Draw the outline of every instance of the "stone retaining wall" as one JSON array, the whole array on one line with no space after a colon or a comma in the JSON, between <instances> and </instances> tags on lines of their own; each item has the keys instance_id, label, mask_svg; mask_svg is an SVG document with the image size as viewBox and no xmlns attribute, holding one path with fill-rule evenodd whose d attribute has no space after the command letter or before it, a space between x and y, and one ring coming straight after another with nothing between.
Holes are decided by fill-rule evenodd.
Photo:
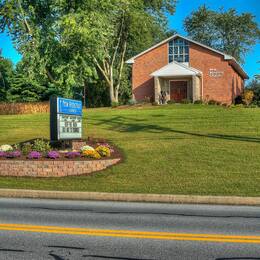
<instances>
[{"instance_id":1,"label":"stone retaining wall","mask_svg":"<svg viewBox=\"0 0 260 260\"><path fill-rule=\"evenodd\" d=\"M119 162L121 158L110 158L112 159L95 160L91 160L87 161L81 160L76 161L70 160L58 160L54 161L50 160L41 161L27 160L0 160L0 176L16 176L20 177L24 176L33 177L60 177L77 175L90 174L90 173L102 170Z\"/></svg>"}]
</instances>

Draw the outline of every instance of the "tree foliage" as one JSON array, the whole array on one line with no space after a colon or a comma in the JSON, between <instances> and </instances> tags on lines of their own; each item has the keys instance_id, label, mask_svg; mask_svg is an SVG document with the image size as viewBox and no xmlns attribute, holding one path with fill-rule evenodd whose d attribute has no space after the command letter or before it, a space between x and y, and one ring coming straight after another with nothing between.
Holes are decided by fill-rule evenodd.
<instances>
[{"instance_id":1,"label":"tree foliage","mask_svg":"<svg viewBox=\"0 0 260 260\"><path fill-rule=\"evenodd\" d=\"M30 84L38 80L49 88L67 97L71 97L79 93L90 84L98 84L104 87L104 81L107 89L109 89L111 101L117 101L121 94L122 84L129 76L124 64L125 59L150 46L164 37L167 29L166 12L174 13L176 0L79 0L75 1L61 0L3 0L0 4L0 27L1 31L8 30L16 48L23 56L22 63L30 80Z\"/></svg>"},{"instance_id":2,"label":"tree foliage","mask_svg":"<svg viewBox=\"0 0 260 260\"><path fill-rule=\"evenodd\" d=\"M196 11L192 12L192 14L185 19L184 26L189 36L198 41L224 52L236 58L239 62L243 62L245 55L256 43L260 38L260 31L254 16L250 13L246 13L238 14L235 9L230 9L225 12L222 8L219 12L211 10L204 5Z\"/></svg>"},{"instance_id":3,"label":"tree foliage","mask_svg":"<svg viewBox=\"0 0 260 260\"><path fill-rule=\"evenodd\" d=\"M7 98L7 93L10 88L11 80L11 79L13 76L14 72L13 65L11 61L2 57L1 54L1 49L0 52L0 101L5 101Z\"/></svg>"}]
</instances>

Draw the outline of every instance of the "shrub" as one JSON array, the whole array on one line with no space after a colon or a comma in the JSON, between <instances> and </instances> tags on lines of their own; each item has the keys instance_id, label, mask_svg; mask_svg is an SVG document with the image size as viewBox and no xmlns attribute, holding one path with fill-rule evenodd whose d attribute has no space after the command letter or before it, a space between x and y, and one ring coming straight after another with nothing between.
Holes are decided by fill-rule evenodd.
<instances>
[{"instance_id":1,"label":"shrub","mask_svg":"<svg viewBox=\"0 0 260 260\"><path fill-rule=\"evenodd\" d=\"M6 152L0 151L0 158L2 158L6 156Z\"/></svg>"},{"instance_id":2,"label":"shrub","mask_svg":"<svg viewBox=\"0 0 260 260\"><path fill-rule=\"evenodd\" d=\"M239 95L235 97L234 101L235 105L240 104L244 103L243 102L243 99L241 95Z\"/></svg>"},{"instance_id":3,"label":"shrub","mask_svg":"<svg viewBox=\"0 0 260 260\"><path fill-rule=\"evenodd\" d=\"M109 157L111 156L111 152L109 148L110 147L102 146L104 145L99 145L95 150L101 155L99 156L105 157Z\"/></svg>"},{"instance_id":4,"label":"shrub","mask_svg":"<svg viewBox=\"0 0 260 260\"><path fill-rule=\"evenodd\" d=\"M59 152L55 151L49 151L47 154L47 158L54 159L60 158L60 156Z\"/></svg>"},{"instance_id":5,"label":"shrub","mask_svg":"<svg viewBox=\"0 0 260 260\"><path fill-rule=\"evenodd\" d=\"M132 98L133 99L129 99L127 103L130 105L134 105L138 103L137 102L136 100Z\"/></svg>"},{"instance_id":6,"label":"shrub","mask_svg":"<svg viewBox=\"0 0 260 260\"><path fill-rule=\"evenodd\" d=\"M192 103L195 104L203 104L203 101L201 100L196 100Z\"/></svg>"},{"instance_id":7,"label":"shrub","mask_svg":"<svg viewBox=\"0 0 260 260\"><path fill-rule=\"evenodd\" d=\"M191 102L191 100L189 99L185 99L181 100L181 103L184 104L190 104Z\"/></svg>"},{"instance_id":8,"label":"shrub","mask_svg":"<svg viewBox=\"0 0 260 260\"><path fill-rule=\"evenodd\" d=\"M169 100L168 99L167 104L174 104L177 103L173 100Z\"/></svg>"},{"instance_id":9,"label":"shrub","mask_svg":"<svg viewBox=\"0 0 260 260\"><path fill-rule=\"evenodd\" d=\"M21 148L22 154L24 155L28 155L32 150L32 144L30 143L24 143Z\"/></svg>"},{"instance_id":10,"label":"shrub","mask_svg":"<svg viewBox=\"0 0 260 260\"><path fill-rule=\"evenodd\" d=\"M238 104L234 106L237 108L244 108L244 105L242 104Z\"/></svg>"},{"instance_id":11,"label":"shrub","mask_svg":"<svg viewBox=\"0 0 260 260\"><path fill-rule=\"evenodd\" d=\"M208 103L208 105L216 105L220 102L218 102L214 100L209 100Z\"/></svg>"},{"instance_id":12,"label":"shrub","mask_svg":"<svg viewBox=\"0 0 260 260\"><path fill-rule=\"evenodd\" d=\"M81 152L89 150L93 150L91 151L95 150L92 146L86 145L82 147L81 146L81 150L80 148Z\"/></svg>"},{"instance_id":13,"label":"shrub","mask_svg":"<svg viewBox=\"0 0 260 260\"><path fill-rule=\"evenodd\" d=\"M42 139L37 139L33 142L32 149L32 150L37 151L38 151L45 154L49 152L51 149L49 142Z\"/></svg>"},{"instance_id":14,"label":"shrub","mask_svg":"<svg viewBox=\"0 0 260 260\"><path fill-rule=\"evenodd\" d=\"M21 152L17 150L17 151L6 152L5 157L8 158L17 158L21 156Z\"/></svg>"},{"instance_id":15,"label":"shrub","mask_svg":"<svg viewBox=\"0 0 260 260\"><path fill-rule=\"evenodd\" d=\"M5 144L6 145L1 145L0 147L0 151L3 152L8 152L13 150L13 147L11 145Z\"/></svg>"},{"instance_id":16,"label":"shrub","mask_svg":"<svg viewBox=\"0 0 260 260\"><path fill-rule=\"evenodd\" d=\"M48 113L49 111L49 102L29 102L27 103L0 103L0 115L13 114L22 114L41 113Z\"/></svg>"},{"instance_id":17,"label":"shrub","mask_svg":"<svg viewBox=\"0 0 260 260\"><path fill-rule=\"evenodd\" d=\"M100 154L95 150L85 150L82 152L82 156L90 158L99 159L101 158Z\"/></svg>"},{"instance_id":18,"label":"shrub","mask_svg":"<svg viewBox=\"0 0 260 260\"><path fill-rule=\"evenodd\" d=\"M251 90L245 90L244 94L243 95L243 102L248 106L252 103L254 96L254 92Z\"/></svg>"},{"instance_id":19,"label":"shrub","mask_svg":"<svg viewBox=\"0 0 260 260\"><path fill-rule=\"evenodd\" d=\"M114 102L114 100L111 104L111 107L114 108L118 107L119 105L119 103L118 102Z\"/></svg>"},{"instance_id":20,"label":"shrub","mask_svg":"<svg viewBox=\"0 0 260 260\"><path fill-rule=\"evenodd\" d=\"M109 148L111 153L115 152L114 151L113 147L109 144L107 143L97 143L98 146L104 146Z\"/></svg>"},{"instance_id":21,"label":"shrub","mask_svg":"<svg viewBox=\"0 0 260 260\"><path fill-rule=\"evenodd\" d=\"M76 158L81 156L80 152L67 152L65 155L66 158L71 159Z\"/></svg>"},{"instance_id":22,"label":"shrub","mask_svg":"<svg viewBox=\"0 0 260 260\"><path fill-rule=\"evenodd\" d=\"M29 152L29 153L27 158L30 159L37 159L41 158L41 153L37 151L33 151Z\"/></svg>"}]
</instances>

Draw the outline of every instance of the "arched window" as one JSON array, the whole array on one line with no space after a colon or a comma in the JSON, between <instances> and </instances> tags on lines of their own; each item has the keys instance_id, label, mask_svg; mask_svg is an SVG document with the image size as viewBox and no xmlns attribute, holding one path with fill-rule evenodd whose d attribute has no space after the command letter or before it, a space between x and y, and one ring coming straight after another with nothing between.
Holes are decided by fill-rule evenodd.
<instances>
[{"instance_id":1,"label":"arched window","mask_svg":"<svg viewBox=\"0 0 260 260\"><path fill-rule=\"evenodd\" d=\"M180 38L176 38L176 39L169 41L168 45L168 57L169 63L173 61L173 60L179 62L189 62L189 42L185 40Z\"/></svg>"}]
</instances>

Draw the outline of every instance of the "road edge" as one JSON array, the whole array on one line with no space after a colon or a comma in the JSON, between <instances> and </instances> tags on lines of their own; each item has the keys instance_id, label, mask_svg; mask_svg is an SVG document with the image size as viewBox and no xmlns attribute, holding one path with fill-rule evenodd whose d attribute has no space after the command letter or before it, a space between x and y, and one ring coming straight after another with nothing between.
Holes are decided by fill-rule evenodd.
<instances>
[{"instance_id":1,"label":"road edge","mask_svg":"<svg viewBox=\"0 0 260 260\"><path fill-rule=\"evenodd\" d=\"M242 205L255 206L260 205L260 197L251 197L229 196L210 196L188 195L181 195L159 194L117 193L93 192L60 191L35 190L17 189L0 189L0 197L9 198L26 198L49 199L55 199L78 200L85 200L108 201L135 202L147 202L168 203L191 204L209 204L232 205Z\"/></svg>"}]
</instances>

